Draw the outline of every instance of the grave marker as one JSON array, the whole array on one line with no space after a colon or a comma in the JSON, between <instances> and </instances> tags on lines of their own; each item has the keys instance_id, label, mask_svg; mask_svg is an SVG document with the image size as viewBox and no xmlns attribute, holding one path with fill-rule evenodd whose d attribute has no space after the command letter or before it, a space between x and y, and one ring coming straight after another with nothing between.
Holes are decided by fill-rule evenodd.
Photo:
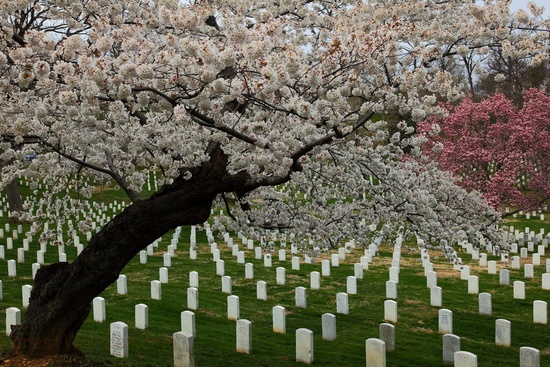
<instances>
[{"instance_id":1,"label":"grave marker","mask_svg":"<svg viewBox=\"0 0 550 367\"><path fill-rule=\"evenodd\" d=\"M540 351L537 349L529 347L520 347L520 367L540 367Z\"/></svg>"},{"instance_id":2,"label":"grave marker","mask_svg":"<svg viewBox=\"0 0 550 367\"><path fill-rule=\"evenodd\" d=\"M93 306L93 318L95 322L104 322L106 321L105 300L103 297L95 297L92 304Z\"/></svg>"},{"instance_id":3,"label":"grave marker","mask_svg":"<svg viewBox=\"0 0 550 367\"><path fill-rule=\"evenodd\" d=\"M533 321L534 323L547 324L547 302L540 300L535 300L533 303Z\"/></svg>"},{"instance_id":4,"label":"grave marker","mask_svg":"<svg viewBox=\"0 0 550 367\"><path fill-rule=\"evenodd\" d=\"M286 309L282 306L277 305L272 308L272 314L273 332L285 334L286 332Z\"/></svg>"},{"instance_id":5,"label":"grave marker","mask_svg":"<svg viewBox=\"0 0 550 367\"><path fill-rule=\"evenodd\" d=\"M384 321L388 321L392 322L397 323L397 302L393 300L388 300L384 301Z\"/></svg>"},{"instance_id":6,"label":"grave marker","mask_svg":"<svg viewBox=\"0 0 550 367\"><path fill-rule=\"evenodd\" d=\"M227 316L229 320L233 320L235 321L239 319L240 317L240 306L239 297L235 295L231 295L227 297Z\"/></svg>"},{"instance_id":7,"label":"grave marker","mask_svg":"<svg viewBox=\"0 0 550 367\"><path fill-rule=\"evenodd\" d=\"M322 337L323 339L328 341L332 341L336 339L336 316L330 313L324 313L322 316Z\"/></svg>"},{"instance_id":8,"label":"grave marker","mask_svg":"<svg viewBox=\"0 0 550 367\"><path fill-rule=\"evenodd\" d=\"M187 290L187 308L191 309L192 310L196 310L199 308L198 289L194 287L189 287Z\"/></svg>"},{"instance_id":9,"label":"grave marker","mask_svg":"<svg viewBox=\"0 0 550 367\"><path fill-rule=\"evenodd\" d=\"M464 351L456 351L454 357L454 366L457 367L476 367L478 366L477 361L477 356L474 354L470 352Z\"/></svg>"},{"instance_id":10,"label":"grave marker","mask_svg":"<svg viewBox=\"0 0 550 367\"><path fill-rule=\"evenodd\" d=\"M314 344L313 333L311 330L304 328L300 328L296 330L296 362L299 362L309 364L313 363L314 357Z\"/></svg>"},{"instance_id":11,"label":"grave marker","mask_svg":"<svg viewBox=\"0 0 550 367\"><path fill-rule=\"evenodd\" d=\"M434 286L430 288L430 302L432 306L441 307L442 305L442 288L438 286Z\"/></svg>"},{"instance_id":12,"label":"grave marker","mask_svg":"<svg viewBox=\"0 0 550 367\"><path fill-rule=\"evenodd\" d=\"M181 331L186 333L192 336L196 336L195 314L191 311L188 310L181 312L180 316L181 326Z\"/></svg>"},{"instance_id":13,"label":"grave marker","mask_svg":"<svg viewBox=\"0 0 550 367\"><path fill-rule=\"evenodd\" d=\"M6 309L6 334L8 337L11 333L12 328L11 330L12 325L17 325L21 324L21 313L19 309L15 307L10 307Z\"/></svg>"},{"instance_id":14,"label":"grave marker","mask_svg":"<svg viewBox=\"0 0 550 367\"><path fill-rule=\"evenodd\" d=\"M509 347L511 346L511 322L507 320L503 319L497 319L495 322L495 343L498 345Z\"/></svg>"},{"instance_id":15,"label":"grave marker","mask_svg":"<svg viewBox=\"0 0 550 367\"><path fill-rule=\"evenodd\" d=\"M445 309L440 309L438 312L439 329L439 333L443 333L444 334L448 333L452 334L453 328L453 314L451 310Z\"/></svg>"},{"instance_id":16,"label":"grave marker","mask_svg":"<svg viewBox=\"0 0 550 367\"><path fill-rule=\"evenodd\" d=\"M128 338L128 326L123 322L115 322L110 324L110 354L115 357L122 358L128 358L129 351Z\"/></svg>"},{"instance_id":17,"label":"grave marker","mask_svg":"<svg viewBox=\"0 0 550 367\"><path fill-rule=\"evenodd\" d=\"M138 330L139 329L145 330L148 326L148 306L144 304L138 304L136 305L135 306L135 326Z\"/></svg>"},{"instance_id":18,"label":"grave marker","mask_svg":"<svg viewBox=\"0 0 550 367\"><path fill-rule=\"evenodd\" d=\"M390 281L386 281L386 298L395 299L397 299L397 283L394 281L388 280Z\"/></svg>"},{"instance_id":19,"label":"grave marker","mask_svg":"<svg viewBox=\"0 0 550 367\"><path fill-rule=\"evenodd\" d=\"M384 341L380 339L376 338L370 338L366 340L366 367L386 367L386 346Z\"/></svg>"},{"instance_id":20,"label":"grave marker","mask_svg":"<svg viewBox=\"0 0 550 367\"><path fill-rule=\"evenodd\" d=\"M514 281L513 284L513 291L514 299L525 299L525 283L522 281Z\"/></svg>"},{"instance_id":21,"label":"grave marker","mask_svg":"<svg viewBox=\"0 0 550 367\"><path fill-rule=\"evenodd\" d=\"M310 274L310 288L313 289L320 289L320 273L316 271L312 271Z\"/></svg>"},{"instance_id":22,"label":"grave marker","mask_svg":"<svg viewBox=\"0 0 550 367\"><path fill-rule=\"evenodd\" d=\"M386 348L386 352L393 352L395 349L395 326L391 324L387 323L381 323L379 327L380 340L384 341Z\"/></svg>"},{"instance_id":23,"label":"grave marker","mask_svg":"<svg viewBox=\"0 0 550 367\"><path fill-rule=\"evenodd\" d=\"M252 352L252 325L251 321L244 319L239 319L236 323L236 350L238 353L251 354Z\"/></svg>"},{"instance_id":24,"label":"grave marker","mask_svg":"<svg viewBox=\"0 0 550 367\"><path fill-rule=\"evenodd\" d=\"M194 367L194 337L193 335L183 331L173 333L173 351L174 367Z\"/></svg>"},{"instance_id":25,"label":"grave marker","mask_svg":"<svg viewBox=\"0 0 550 367\"><path fill-rule=\"evenodd\" d=\"M346 279L346 292L353 295L357 294L357 278L354 276L348 276Z\"/></svg>"},{"instance_id":26,"label":"grave marker","mask_svg":"<svg viewBox=\"0 0 550 367\"><path fill-rule=\"evenodd\" d=\"M267 283L264 281L258 281L257 284L257 299L266 301L267 299Z\"/></svg>"},{"instance_id":27,"label":"grave marker","mask_svg":"<svg viewBox=\"0 0 550 367\"><path fill-rule=\"evenodd\" d=\"M307 308L307 301L306 288L300 286L295 288L295 306L299 308Z\"/></svg>"},{"instance_id":28,"label":"grave marker","mask_svg":"<svg viewBox=\"0 0 550 367\"><path fill-rule=\"evenodd\" d=\"M152 281L151 282L151 299L156 300L161 300L162 296L161 286L161 282L158 280L154 280Z\"/></svg>"},{"instance_id":29,"label":"grave marker","mask_svg":"<svg viewBox=\"0 0 550 367\"><path fill-rule=\"evenodd\" d=\"M492 297L490 293L480 293L478 303L479 301L479 314L484 315L492 315Z\"/></svg>"},{"instance_id":30,"label":"grave marker","mask_svg":"<svg viewBox=\"0 0 550 367\"><path fill-rule=\"evenodd\" d=\"M336 296L336 306L337 310L336 312L340 314L349 314L349 307L348 294L343 292L339 292Z\"/></svg>"},{"instance_id":31,"label":"grave marker","mask_svg":"<svg viewBox=\"0 0 550 367\"><path fill-rule=\"evenodd\" d=\"M510 271L506 269L501 269L499 275L499 280L500 284L507 285L510 283Z\"/></svg>"},{"instance_id":32,"label":"grave marker","mask_svg":"<svg viewBox=\"0 0 550 367\"><path fill-rule=\"evenodd\" d=\"M454 334L444 334L443 337L443 364L450 365L454 365L454 356L456 352L460 351L460 337Z\"/></svg>"}]
</instances>

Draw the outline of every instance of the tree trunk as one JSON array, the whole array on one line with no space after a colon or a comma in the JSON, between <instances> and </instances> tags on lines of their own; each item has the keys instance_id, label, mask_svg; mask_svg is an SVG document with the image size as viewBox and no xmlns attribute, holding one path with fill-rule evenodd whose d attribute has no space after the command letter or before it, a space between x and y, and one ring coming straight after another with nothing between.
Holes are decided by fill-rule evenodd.
<instances>
[{"instance_id":1,"label":"tree trunk","mask_svg":"<svg viewBox=\"0 0 550 367\"><path fill-rule=\"evenodd\" d=\"M22 324L13 328L10 337L14 344L9 356L23 355L35 358L47 355L81 353L72 343L79 329L89 314L92 300L117 279L123 268L136 254L168 231L180 225L201 224L209 218L212 202L218 193L224 191L234 191L243 187L245 174L229 176L225 169L226 158L218 147L216 152L211 154L212 159L194 172L191 180L180 179L156 193L148 199L134 203L118 215L93 237L77 259L70 263L57 263L42 268L37 272L29 306Z\"/></svg>"},{"instance_id":2,"label":"tree trunk","mask_svg":"<svg viewBox=\"0 0 550 367\"><path fill-rule=\"evenodd\" d=\"M20 192L18 183L17 179L13 179L7 186L6 191L10 213L20 213L24 212L24 210ZM22 223L18 215L10 215L10 223L17 224Z\"/></svg>"}]
</instances>

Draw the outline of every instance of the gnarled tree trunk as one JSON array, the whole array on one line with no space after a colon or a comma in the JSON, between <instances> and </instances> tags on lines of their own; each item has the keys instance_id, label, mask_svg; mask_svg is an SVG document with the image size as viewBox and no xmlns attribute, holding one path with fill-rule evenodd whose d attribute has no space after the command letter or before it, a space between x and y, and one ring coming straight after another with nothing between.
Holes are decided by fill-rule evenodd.
<instances>
[{"instance_id":1,"label":"gnarled tree trunk","mask_svg":"<svg viewBox=\"0 0 550 367\"><path fill-rule=\"evenodd\" d=\"M58 263L41 268L37 273L25 319L21 325L14 327L10 336L14 345L9 355L24 355L37 358L47 355L81 353L73 344L74 338L90 311L92 300L117 279L122 269L141 250L168 231L180 225L201 224L209 217L212 203L217 194L224 191L235 191L242 188L247 176L246 174L228 175L225 170L226 158L218 147L211 155L212 159L194 172L190 180L177 179L172 185L161 190L148 199L133 203L111 221L98 233L93 237L77 259L70 263Z\"/></svg>"},{"instance_id":2,"label":"gnarled tree trunk","mask_svg":"<svg viewBox=\"0 0 550 367\"><path fill-rule=\"evenodd\" d=\"M10 213L22 213L24 210L20 192L18 183L19 182L15 179L10 182L6 188L6 192L7 196L9 209ZM18 216L13 216L13 214L10 218L10 223L14 224L23 223Z\"/></svg>"}]
</instances>

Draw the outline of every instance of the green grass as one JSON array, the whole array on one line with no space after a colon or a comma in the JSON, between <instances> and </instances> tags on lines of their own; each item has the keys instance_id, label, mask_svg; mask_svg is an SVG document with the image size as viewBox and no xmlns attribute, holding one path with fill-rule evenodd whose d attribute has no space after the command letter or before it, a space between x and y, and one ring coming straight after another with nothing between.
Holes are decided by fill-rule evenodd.
<instances>
[{"instance_id":1,"label":"green grass","mask_svg":"<svg viewBox=\"0 0 550 367\"><path fill-rule=\"evenodd\" d=\"M244 279L244 265L238 264L223 240L218 242L225 264L225 273L233 278L232 293L240 297L241 317L252 321L253 354L247 355L235 352L235 321L227 320L226 307L227 294L221 293L221 277L215 275L215 264L211 259L210 249L203 232L198 232L198 258L190 261L188 251L189 228L183 228L176 255L169 270L169 284L162 284L162 301L150 300L150 282L159 278L159 267L163 266L162 257L172 237L172 233L165 235L154 255L148 257L148 264L140 265L138 256L130 262L123 272L128 278L128 295L118 295L114 283L100 295L106 299L107 322L95 323L91 314L78 334L75 344L83 350L89 358L119 367L173 366L171 334L180 330L180 313L186 309L186 292L189 282L189 271L199 272L199 310L195 311L197 335L195 342L195 366L297 366L295 359L295 329L308 328L314 332L315 354L314 364L321 366L365 366L365 339L379 336L379 324L384 321L385 282L389 279L388 268L391 261L391 248L384 246L358 284L358 295L349 295L350 315L337 315L337 340L327 341L321 339L321 314L328 312L336 314L336 293L346 291L346 277L353 274L353 265L363 253L362 249L357 249L331 271L331 277L321 277L321 290L309 290L309 272L321 270L321 264L301 264L300 271L292 270L289 251L286 262L280 262L275 254L272 268L265 268L262 260L254 260L254 252L239 244L246 253L246 261L254 264L254 279ZM550 325L533 324L532 319L532 304L534 300L550 301L550 291L541 289L541 275L545 270L544 265L535 267L535 279L524 279L522 270L511 270L510 285L500 285L498 275L489 275L463 252L462 259L472 267L472 274L480 277L480 292L492 293L493 316L478 315L478 295L467 294L467 284L452 267L441 260L434 261L434 270L438 272L438 285L443 288L443 307L454 311L454 333L461 337L461 349L477 354L479 366L519 366L519 347L528 346L541 350L541 366L550 365ZM403 248L398 295L398 321L396 325L396 351L387 354L387 366L442 366L442 335L438 333L438 307L430 306L430 296L417 250L410 254ZM21 307L21 285L32 284L31 267L39 246L35 238L23 264L17 264L17 278L7 278L7 261L0 261L0 278L3 283L3 299L0 304L3 314L8 307ZM129 325L129 359L121 359L109 356L109 323L121 320ZM494 323L500 317L512 322L512 347L501 347L494 344ZM272 308L275 304L286 307L287 334L272 333ZM149 308L149 329L139 330L134 327L134 305L145 302ZM294 289L297 285L307 287L308 307L302 310L294 306ZM529 221L514 219L513 225L520 230L527 226L538 232L538 227L550 228L549 223L534 219ZM526 300L514 300L512 283L515 279L526 282ZM256 300L256 283L259 279L268 283L268 301ZM277 265L286 267L286 285L275 284ZM22 247L21 235L12 250L6 250L6 259L17 259L16 247ZM57 261L57 248L49 247L46 262ZM7 350L11 341L1 332L0 349ZM75 247L65 246L69 261L76 255ZM103 193L107 202L117 196ZM4 328L5 314L0 319L0 327ZM0 218L0 226L4 226L5 218ZM81 242L85 243L85 235L80 235Z\"/></svg>"}]
</instances>

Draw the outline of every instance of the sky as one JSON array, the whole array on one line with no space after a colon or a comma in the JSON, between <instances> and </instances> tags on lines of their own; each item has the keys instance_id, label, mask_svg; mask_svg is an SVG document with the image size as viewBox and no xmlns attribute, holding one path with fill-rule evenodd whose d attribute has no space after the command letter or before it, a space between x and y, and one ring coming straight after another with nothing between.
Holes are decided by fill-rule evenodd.
<instances>
[{"instance_id":1,"label":"sky","mask_svg":"<svg viewBox=\"0 0 550 367\"><path fill-rule=\"evenodd\" d=\"M531 1L538 5L539 6L544 6L545 8L544 17L546 18L550 16L550 2L549 0L513 0L512 3L511 8L510 6L511 11L515 11L519 9L527 9L527 2Z\"/></svg>"}]
</instances>

